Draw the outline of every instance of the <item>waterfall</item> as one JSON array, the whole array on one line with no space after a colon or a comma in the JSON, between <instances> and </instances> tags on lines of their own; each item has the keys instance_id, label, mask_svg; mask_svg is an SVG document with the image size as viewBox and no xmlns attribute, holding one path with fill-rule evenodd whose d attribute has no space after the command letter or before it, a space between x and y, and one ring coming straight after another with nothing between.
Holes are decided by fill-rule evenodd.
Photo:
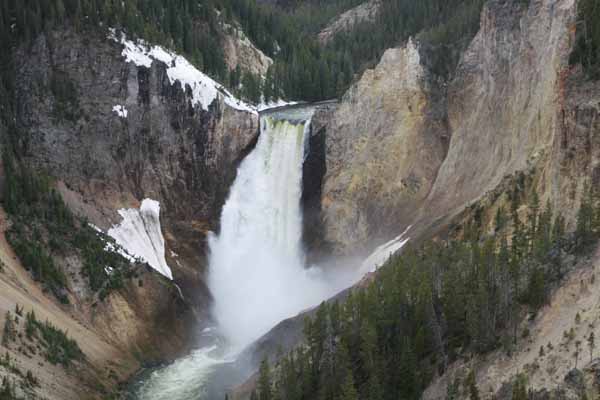
<instances>
[{"instance_id":1,"label":"waterfall","mask_svg":"<svg viewBox=\"0 0 600 400\"><path fill-rule=\"evenodd\" d=\"M242 161L221 215L220 234L209 234L209 265L208 284L214 299L212 311L219 332L228 342L230 348L212 347L199 349L167 366L151 372L133 387L138 400L152 400L222 399L231 382L240 382L246 378L245 371L237 370L233 361L239 351L266 332L282 320L314 306L356 282L406 243L406 231L398 237L378 247L363 263L362 267L348 269L330 264L323 270L317 267L306 268L302 243L302 211L300 203L301 196L303 163L306 155L310 124L310 117L300 112L294 114L292 110L286 110L278 118L261 117L260 135L255 149Z\"/></svg>"},{"instance_id":2,"label":"waterfall","mask_svg":"<svg viewBox=\"0 0 600 400\"><path fill-rule=\"evenodd\" d=\"M221 215L221 230L219 236L211 235L209 242L210 254L208 284L215 300L212 310L220 331L234 348L239 348L251 342L283 319L289 317L306 308L316 305L331 292L317 268L305 269L301 240L302 230L302 214L300 202L302 182L302 170L310 121L296 123L264 116L261 120L261 131L256 147L242 162Z\"/></svg>"}]
</instances>

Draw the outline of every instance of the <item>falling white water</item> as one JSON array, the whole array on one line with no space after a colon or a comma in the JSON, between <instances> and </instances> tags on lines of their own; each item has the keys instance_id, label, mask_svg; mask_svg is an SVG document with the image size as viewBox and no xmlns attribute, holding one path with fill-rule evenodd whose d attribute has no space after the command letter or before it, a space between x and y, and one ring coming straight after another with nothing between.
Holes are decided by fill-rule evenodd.
<instances>
[{"instance_id":1,"label":"falling white water","mask_svg":"<svg viewBox=\"0 0 600 400\"><path fill-rule=\"evenodd\" d=\"M240 165L237 176L222 212L220 235L210 237L210 261L209 286L215 300L213 311L221 333L238 349L265 333L278 322L322 301L335 290L326 282L318 268L305 269L301 242L302 216L300 203L303 161L309 122L295 124L291 122L263 117L261 121L261 133L255 149Z\"/></svg>"}]
</instances>

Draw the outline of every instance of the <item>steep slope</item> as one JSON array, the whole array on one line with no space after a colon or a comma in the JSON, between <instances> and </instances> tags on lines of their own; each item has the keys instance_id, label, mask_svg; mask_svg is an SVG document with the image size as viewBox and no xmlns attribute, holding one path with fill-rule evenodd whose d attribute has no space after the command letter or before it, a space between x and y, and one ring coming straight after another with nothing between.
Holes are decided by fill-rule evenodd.
<instances>
[{"instance_id":1,"label":"steep slope","mask_svg":"<svg viewBox=\"0 0 600 400\"><path fill-rule=\"evenodd\" d=\"M337 17L318 33L318 39L321 44L326 44L332 40L336 35L352 29L356 25L363 22L372 22L375 20L381 4L381 0L370 0L349 10Z\"/></svg>"},{"instance_id":2,"label":"steep slope","mask_svg":"<svg viewBox=\"0 0 600 400\"><path fill-rule=\"evenodd\" d=\"M240 27L236 27L229 25L224 25L225 34L222 40L222 44L225 61L229 70L234 70L238 68L242 71L247 71L253 74L261 77L265 77L268 69L273 64L273 60L265 54L252 43Z\"/></svg>"},{"instance_id":3,"label":"steep slope","mask_svg":"<svg viewBox=\"0 0 600 400\"><path fill-rule=\"evenodd\" d=\"M257 134L257 116L251 112L237 110L226 104L226 97L219 95L216 102L210 96L202 107L193 105L207 89L184 87L177 81L171 81L178 73L187 74L185 64L170 77L167 65L160 61L149 61L123 63L122 44L100 37L84 38L67 30L40 36L30 49L22 48L18 57L17 96L19 107L18 121L23 130L27 157L30 163L63 181L62 191L69 206L83 213L94 224L105 230L121 220L116 210L136 206L144 197L160 201L167 246L181 257L177 260L182 267L175 270L175 280L180 273L190 279L181 279L188 285L199 285L198 272L192 265L201 265L202 255L199 251L198 239L215 226L219 210L235 172L235 166ZM71 88L74 98L66 102L48 88L47 83L53 80ZM57 109L63 103L74 115L57 115ZM113 110L116 105L128 110L126 116ZM137 52L123 54L134 59Z\"/></svg>"},{"instance_id":4,"label":"steep slope","mask_svg":"<svg viewBox=\"0 0 600 400\"><path fill-rule=\"evenodd\" d=\"M387 50L377 68L365 72L361 79L346 93L326 128L326 174L324 179L322 200L325 240L340 252L354 251L363 253L371 249L373 242L384 242L400 233L402 226L408 226L413 220L415 210L419 208L429 193L438 169L446 154L447 136L443 90L424 66L416 44L411 39L404 48Z\"/></svg>"},{"instance_id":5,"label":"steep slope","mask_svg":"<svg viewBox=\"0 0 600 400\"><path fill-rule=\"evenodd\" d=\"M441 167L432 191L423 212L430 215L441 216L463 207L497 185L503 177L532 166L539 166L551 156L553 143L560 141L561 74L566 69L573 42L572 28L575 15L575 1L532 1L527 10L518 2L490 1L482 14L481 29L463 57L454 80L450 84L448 90L448 115L451 137L448 155ZM549 185L541 189L544 194L561 195L560 191Z\"/></svg>"},{"instance_id":6,"label":"steep slope","mask_svg":"<svg viewBox=\"0 0 600 400\"><path fill-rule=\"evenodd\" d=\"M470 370L476 371L476 381L485 400L497 393L497 398L511 398L502 394L503 385L510 384L516 376L522 373L526 375L528 388L535 391L549 391L563 386L563 379L574 368L584 369L593 364L595 352L590 353L587 339L592 331L598 336L598 281L596 277L600 269L600 247L590 258L580 261L569 274L559 289L554 292L547 306L541 309L538 314L522 321L519 327L519 333L527 332L527 337L523 338L509 356L502 348L485 356L462 360L455 363L441 376L434 380L424 393L423 399L446 399L448 386L456 379L464 379ZM581 347L576 366L576 344L579 340ZM468 398L467 390L463 389L460 398Z\"/></svg>"},{"instance_id":7,"label":"steep slope","mask_svg":"<svg viewBox=\"0 0 600 400\"><path fill-rule=\"evenodd\" d=\"M368 71L347 93L326 129L328 139L327 168L322 199L325 238L342 252L363 247L366 239L390 239L412 224L417 229L438 224L497 186L503 179L516 171L533 170L542 199L551 198L555 206L571 207L577 203L584 181L591 176L595 152L593 143L578 157L570 146L581 146L583 138L571 140L572 135L585 135L572 118L583 118L580 110L583 106L593 114L592 100L577 100L570 89L577 79L569 77L568 60L573 44L575 1L548 1L536 0L526 9L521 1L489 1L482 14L480 31L463 55L453 79L447 84L438 85L429 71L430 60L426 49L414 50L413 41L399 49L388 51L374 71ZM419 73L418 85L410 87L405 83L414 78ZM392 55L409 53L422 56L402 57ZM594 123L591 115L586 115L587 126ZM589 97L594 90L581 89Z\"/></svg>"},{"instance_id":8,"label":"steep slope","mask_svg":"<svg viewBox=\"0 0 600 400\"><path fill-rule=\"evenodd\" d=\"M119 382L126 379L140 367L141 358L137 359L131 350L136 349L147 351L158 343L153 341L148 333L140 331L142 318L146 320L146 328L161 329L153 323L153 312L176 312L177 307L168 304L178 299L169 295L169 289L157 282L151 273L142 274L140 280L146 283L146 290L154 292L152 296L147 296L136 285L129 285L128 294L115 294L97 308L92 308L88 305L78 304L79 309L67 309L58 305L30 276L6 241L5 232L9 224L5 212L0 209L0 259L2 267L0 273L0 324L4 329L3 339L0 348L3 358L9 357L11 368L4 364L0 368L3 376L7 376L19 384L27 371L31 371L37 382L25 391L35 398L39 396L49 399L63 400L72 399L101 399L106 397ZM68 337L74 339L81 348L85 358L68 367L50 361L40 338L27 339L25 315L33 311L39 321L46 321L67 332ZM14 341L6 340L6 319L8 315L19 320L17 324L18 337ZM115 329L130 336L130 343L122 341L122 337L115 336ZM146 360L170 350L164 349L147 353ZM110 316L116 312L126 317L119 320ZM17 317L16 311L20 307L23 315ZM108 320L119 327L105 325ZM176 333L177 329L171 329L170 334ZM177 326L180 322L172 321ZM177 333L173 339L178 340ZM176 350L171 348L174 355Z\"/></svg>"},{"instance_id":9,"label":"steep slope","mask_svg":"<svg viewBox=\"0 0 600 400\"><path fill-rule=\"evenodd\" d=\"M395 190L377 210L380 214L375 224L357 216L369 214L369 208L362 205L350 191L345 192L332 185L337 179L333 171L350 169L358 159L364 166L386 159L393 150L392 146L383 146L370 157L366 157L373 145L364 147L361 152L346 151L339 153L329 150L327 158L338 162L337 168L327 170L322 201L326 237L341 249L354 249L371 236L369 226L381 227L390 220L398 233L409 225L414 225L411 236L418 240L443 232L467 214L472 218L481 218L485 234L493 234L494 214L510 197L521 176L532 183L529 193L536 192L543 203L547 201L566 217L567 224L572 230L585 186L598 187L600 173L599 124L600 85L587 79L580 66L569 67L569 57L574 45L576 1L539 1L528 2L490 1L484 8L479 32L462 57L456 73L445 91L445 110L425 108L420 115L442 114L447 121L448 148L430 179L424 201L401 211L407 214L407 220L397 219L398 208L389 205L401 197L401 192ZM531 322L524 322L520 329L531 333L531 337L521 343L511 359L501 352L458 362L426 391L425 398L446 398L448 387L456 378L465 379L469 370L476 370L476 382L484 398L510 398L510 385L518 374L524 372L529 378L529 386L543 395L563 384L562 379L574 366L574 344L577 340L585 345L596 324L593 309L597 300L593 288L597 253L586 268L574 272L554 295L549 305ZM368 94L352 101L350 95L360 82L345 96L326 133L336 139L335 118L347 106L346 118L370 108ZM376 137L374 128L355 123L347 125L344 133L368 143ZM370 175L371 182L388 173L403 174L407 170L401 163L395 163ZM576 328L575 338L565 341L562 335L572 327ZM354 209L348 203L356 207L353 213L337 213L333 219L330 212L337 209ZM384 93L390 95L401 93L388 84ZM582 317L581 329L573 320L578 312ZM595 371L595 363L586 361L580 364ZM460 398L468 397L468 390L464 388ZM403 69L402 61L390 68ZM361 80L368 82L371 78L367 72ZM540 346L549 347L541 357ZM352 188L351 179L342 187ZM377 199L377 194L370 194L369 199Z\"/></svg>"}]
</instances>

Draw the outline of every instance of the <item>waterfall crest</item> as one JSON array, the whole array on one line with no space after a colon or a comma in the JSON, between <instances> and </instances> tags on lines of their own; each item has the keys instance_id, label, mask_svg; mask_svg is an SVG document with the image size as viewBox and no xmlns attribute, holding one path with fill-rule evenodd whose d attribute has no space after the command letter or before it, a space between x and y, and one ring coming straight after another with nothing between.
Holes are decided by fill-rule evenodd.
<instances>
[{"instance_id":1,"label":"waterfall crest","mask_svg":"<svg viewBox=\"0 0 600 400\"><path fill-rule=\"evenodd\" d=\"M322 301L330 291L321 278L318 269L305 269L301 240L302 230L302 214L300 202L302 182L302 169L310 121L296 123L264 116L261 120L261 133L255 148L242 162L221 216L221 233L209 238L210 257L209 286L215 300L213 312L221 332L230 342L234 348L240 348L257 338L281 320Z\"/></svg>"}]
</instances>

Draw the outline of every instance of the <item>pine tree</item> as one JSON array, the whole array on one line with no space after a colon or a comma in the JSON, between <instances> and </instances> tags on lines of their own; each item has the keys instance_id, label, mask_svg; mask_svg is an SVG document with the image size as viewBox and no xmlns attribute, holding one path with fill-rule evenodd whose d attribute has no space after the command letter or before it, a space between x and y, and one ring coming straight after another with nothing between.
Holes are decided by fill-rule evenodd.
<instances>
[{"instance_id":1,"label":"pine tree","mask_svg":"<svg viewBox=\"0 0 600 400\"><path fill-rule=\"evenodd\" d=\"M529 283L527 292L528 302L531 307L536 310L542 307L546 302L547 295L546 294L546 280L544 270L540 266L535 267L529 279Z\"/></svg>"},{"instance_id":2,"label":"pine tree","mask_svg":"<svg viewBox=\"0 0 600 400\"><path fill-rule=\"evenodd\" d=\"M269 362L265 357L261 363L259 371L258 386L257 384L259 396L257 400L272 400L272 385L271 380Z\"/></svg>"},{"instance_id":3,"label":"pine tree","mask_svg":"<svg viewBox=\"0 0 600 400\"><path fill-rule=\"evenodd\" d=\"M537 238L539 228L540 202L539 197L535 188L533 191L531 200L529 206L529 213L527 223L529 228L527 233L528 239L528 253L532 253L536 238Z\"/></svg>"},{"instance_id":4,"label":"pine tree","mask_svg":"<svg viewBox=\"0 0 600 400\"><path fill-rule=\"evenodd\" d=\"M2 380L2 384L0 387L0 399L5 400L12 400L16 399L14 384L11 384L9 377L5 375Z\"/></svg>"},{"instance_id":5,"label":"pine tree","mask_svg":"<svg viewBox=\"0 0 600 400\"><path fill-rule=\"evenodd\" d=\"M590 187L586 186L577 216L577 220L575 234L576 247L579 252L585 250L590 243L592 238L592 234L594 214L592 191Z\"/></svg>"},{"instance_id":6,"label":"pine tree","mask_svg":"<svg viewBox=\"0 0 600 400\"><path fill-rule=\"evenodd\" d=\"M400 380L400 392L403 398L409 399L413 399L418 389L418 385L416 373L417 369L417 362L409 338L405 338L403 342L401 355L400 358L399 374Z\"/></svg>"},{"instance_id":7,"label":"pine tree","mask_svg":"<svg viewBox=\"0 0 600 400\"><path fill-rule=\"evenodd\" d=\"M455 400L459 397L460 382L458 378L457 378L452 381L452 382L448 384L447 389L446 400Z\"/></svg>"},{"instance_id":8,"label":"pine tree","mask_svg":"<svg viewBox=\"0 0 600 400\"><path fill-rule=\"evenodd\" d=\"M342 383L340 390L339 400L358 400L358 394L356 389L354 385L354 381L353 376L351 370L347 368L345 371L345 376Z\"/></svg>"},{"instance_id":9,"label":"pine tree","mask_svg":"<svg viewBox=\"0 0 600 400\"><path fill-rule=\"evenodd\" d=\"M374 326L366 317L360 327L360 352L361 366L364 376L369 376L375 372L376 356L377 334Z\"/></svg>"},{"instance_id":10,"label":"pine tree","mask_svg":"<svg viewBox=\"0 0 600 400\"><path fill-rule=\"evenodd\" d=\"M588 346L590 353L590 363L593 359L593 353L596 346L595 341L595 336L593 331L589 334L588 338L587 343L588 341Z\"/></svg>"},{"instance_id":11,"label":"pine tree","mask_svg":"<svg viewBox=\"0 0 600 400\"><path fill-rule=\"evenodd\" d=\"M507 221L507 218L506 213L504 207L499 207L497 210L494 221L495 231L495 233L500 233L505 226Z\"/></svg>"},{"instance_id":12,"label":"pine tree","mask_svg":"<svg viewBox=\"0 0 600 400\"><path fill-rule=\"evenodd\" d=\"M265 103L269 104L269 102L277 100L276 95L274 91L274 84L273 69L271 65L267 71L263 87L263 94Z\"/></svg>"},{"instance_id":13,"label":"pine tree","mask_svg":"<svg viewBox=\"0 0 600 400\"><path fill-rule=\"evenodd\" d=\"M552 215L553 213L550 201L548 201L543 211L539 217L537 231L534 238L533 245L534 249L533 252L536 258L541 262L546 262L552 245Z\"/></svg>"},{"instance_id":14,"label":"pine tree","mask_svg":"<svg viewBox=\"0 0 600 400\"><path fill-rule=\"evenodd\" d=\"M380 372L373 374L370 376L366 386L366 396L363 397L367 400L384 400L384 394L382 386L380 382Z\"/></svg>"},{"instance_id":15,"label":"pine tree","mask_svg":"<svg viewBox=\"0 0 600 400\"><path fill-rule=\"evenodd\" d=\"M512 395L511 400L528 400L529 397L527 393L526 383L526 379L524 375L520 374L517 377L513 385Z\"/></svg>"},{"instance_id":16,"label":"pine tree","mask_svg":"<svg viewBox=\"0 0 600 400\"><path fill-rule=\"evenodd\" d=\"M7 310L5 317L5 322L3 331L2 342L3 347L7 347L9 343L16 339L16 330L12 316L11 312Z\"/></svg>"},{"instance_id":17,"label":"pine tree","mask_svg":"<svg viewBox=\"0 0 600 400\"><path fill-rule=\"evenodd\" d=\"M579 357L581 353L581 341L579 340L578 339L575 343L575 350L574 354L575 360L575 369L577 369L578 361Z\"/></svg>"},{"instance_id":18,"label":"pine tree","mask_svg":"<svg viewBox=\"0 0 600 400\"><path fill-rule=\"evenodd\" d=\"M479 400L480 398L479 391L477 387L476 381L475 374L473 370L471 370L468 375L466 379L466 383L469 393L469 399L472 400Z\"/></svg>"}]
</instances>

